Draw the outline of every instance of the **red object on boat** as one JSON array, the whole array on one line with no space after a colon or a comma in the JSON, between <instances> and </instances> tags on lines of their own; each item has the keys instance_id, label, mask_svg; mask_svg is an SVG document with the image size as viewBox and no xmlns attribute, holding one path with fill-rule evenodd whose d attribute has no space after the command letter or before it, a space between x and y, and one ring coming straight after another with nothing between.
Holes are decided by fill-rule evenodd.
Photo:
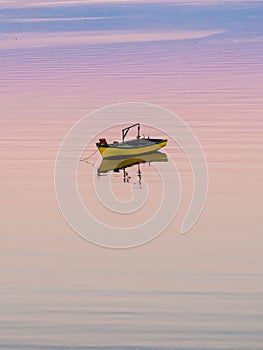
<instances>
[{"instance_id":1,"label":"red object on boat","mask_svg":"<svg viewBox=\"0 0 263 350\"><path fill-rule=\"evenodd\" d=\"M107 142L105 138L100 138L99 140L100 144L108 145L107 144Z\"/></svg>"}]
</instances>

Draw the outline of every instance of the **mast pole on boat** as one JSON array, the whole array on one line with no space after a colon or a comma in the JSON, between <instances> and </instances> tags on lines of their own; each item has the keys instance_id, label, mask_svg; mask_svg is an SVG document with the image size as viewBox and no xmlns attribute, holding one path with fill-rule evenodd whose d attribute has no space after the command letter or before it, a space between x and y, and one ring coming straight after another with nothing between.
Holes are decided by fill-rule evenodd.
<instances>
[{"instance_id":1,"label":"mast pole on boat","mask_svg":"<svg viewBox=\"0 0 263 350\"><path fill-rule=\"evenodd\" d=\"M135 123L137 124L134 124L126 128L122 129L122 142L124 142L124 140L127 134L130 129L136 126L138 126L138 130L137 139L141 138L140 137L140 123Z\"/></svg>"}]
</instances>

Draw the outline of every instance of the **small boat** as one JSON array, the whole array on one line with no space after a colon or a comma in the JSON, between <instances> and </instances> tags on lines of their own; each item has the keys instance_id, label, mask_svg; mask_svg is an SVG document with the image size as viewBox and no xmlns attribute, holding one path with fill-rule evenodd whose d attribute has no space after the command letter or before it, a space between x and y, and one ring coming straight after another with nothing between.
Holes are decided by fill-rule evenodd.
<instances>
[{"instance_id":1,"label":"small boat","mask_svg":"<svg viewBox=\"0 0 263 350\"><path fill-rule=\"evenodd\" d=\"M155 152L161 148L166 146L167 142L167 139L154 139L149 137L145 138L146 137L141 138L140 133L140 122L130 126L122 130L122 142L115 141L109 145L105 138L100 138L98 143L96 144L103 158L133 157L139 155ZM137 126L138 128L138 133L136 139L132 139L125 142L125 137L130 129Z\"/></svg>"}]
</instances>

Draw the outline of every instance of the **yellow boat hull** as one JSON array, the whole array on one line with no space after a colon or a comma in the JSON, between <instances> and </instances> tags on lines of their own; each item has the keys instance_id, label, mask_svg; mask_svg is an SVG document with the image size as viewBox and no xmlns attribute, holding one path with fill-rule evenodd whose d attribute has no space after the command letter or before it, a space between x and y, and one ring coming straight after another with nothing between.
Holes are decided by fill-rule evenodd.
<instances>
[{"instance_id":1,"label":"yellow boat hull","mask_svg":"<svg viewBox=\"0 0 263 350\"><path fill-rule=\"evenodd\" d=\"M145 154L157 151L167 145L167 140L162 140L162 142L158 143L153 143L153 144L142 147L123 148L119 147L99 145L97 146L103 158L109 158L126 157L130 157L138 155Z\"/></svg>"}]
</instances>

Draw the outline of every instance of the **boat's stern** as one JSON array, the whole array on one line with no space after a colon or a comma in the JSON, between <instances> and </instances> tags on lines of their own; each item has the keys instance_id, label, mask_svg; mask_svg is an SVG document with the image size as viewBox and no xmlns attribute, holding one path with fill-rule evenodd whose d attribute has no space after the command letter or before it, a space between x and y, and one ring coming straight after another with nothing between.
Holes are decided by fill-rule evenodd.
<instances>
[{"instance_id":1,"label":"boat's stern","mask_svg":"<svg viewBox=\"0 0 263 350\"><path fill-rule=\"evenodd\" d=\"M96 143L96 145L101 155L103 156L103 154L109 147L109 146L105 138L101 138L100 137L99 142Z\"/></svg>"}]
</instances>

